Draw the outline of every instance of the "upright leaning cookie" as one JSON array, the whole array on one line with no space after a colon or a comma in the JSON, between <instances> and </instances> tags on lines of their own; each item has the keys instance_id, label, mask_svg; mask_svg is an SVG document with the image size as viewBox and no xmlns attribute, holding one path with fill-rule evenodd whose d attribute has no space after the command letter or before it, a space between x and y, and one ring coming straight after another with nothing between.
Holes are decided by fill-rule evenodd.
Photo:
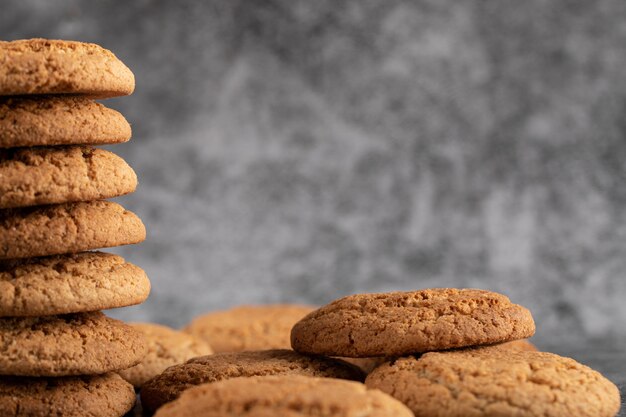
<instances>
[{"instance_id":1,"label":"upright leaning cookie","mask_svg":"<svg viewBox=\"0 0 626 417\"><path fill-rule=\"evenodd\" d=\"M185 391L181 397L158 410L154 417L190 417L194 416L221 417L244 416L250 417L291 416L332 417L412 417L412 413L403 405L389 396L377 390L368 390L363 384L349 381L326 378L317 378L294 375L282 375L232 379L198 386Z\"/></svg>"},{"instance_id":2,"label":"upright leaning cookie","mask_svg":"<svg viewBox=\"0 0 626 417\"><path fill-rule=\"evenodd\" d=\"M518 416L531 417L614 417L620 408L620 396L617 387L599 373L573 360L549 353L529 351L514 351L496 346L455 351L426 353L419 358L411 357L401 358L377 368L366 378L366 385L390 394L405 404L414 412L416 417L469 417L473 416L496 417Z\"/></svg>"},{"instance_id":3,"label":"upright leaning cookie","mask_svg":"<svg viewBox=\"0 0 626 417\"><path fill-rule=\"evenodd\" d=\"M6 42L0 40L0 95L59 94L78 94L101 98L127 95L133 92L135 83L133 74L112 52L95 44L72 41L40 39L29 39Z\"/></svg>"},{"instance_id":4,"label":"upright leaning cookie","mask_svg":"<svg viewBox=\"0 0 626 417\"><path fill-rule=\"evenodd\" d=\"M25 208L0 210L0 259L35 257L78 252L107 247L138 243L145 239L145 227L137 216L116 203L104 201L92 201Z\"/></svg>"},{"instance_id":5,"label":"upright leaning cookie","mask_svg":"<svg viewBox=\"0 0 626 417\"><path fill-rule=\"evenodd\" d=\"M126 261L119 256L100 252L87 252L72 255L68 255L0 261L0 317L34 316L51 315L93 311L127 306L141 303L148 297L150 290L150 283L144 271L140 268Z\"/></svg>"},{"instance_id":6,"label":"upright leaning cookie","mask_svg":"<svg viewBox=\"0 0 626 417\"><path fill-rule=\"evenodd\" d=\"M531 314L526 308L512 303L506 296L488 291L469 289L431 289L418 291L352 295L335 301L309 314L293 327L291 337L293 350L305 353L350 357L399 356L413 353L495 343L530 337L534 334L535 328Z\"/></svg>"},{"instance_id":7,"label":"upright leaning cookie","mask_svg":"<svg viewBox=\"0 0 626 417\"><path fill-rule=\"evenodd\" d=\"M0 415L16 417L42 417L53 416L76 417L121 417L132 408L135 402L135 393L133 387L116 374L110 374L75 377L47 378L12 377L8 376L0 377Z\"/></svg>"},{"instance_id":8,"label":"upright leaning cookie","mask_svg":"<svg viewBox=\"0 0 626 417\"><path fill-rule=\"evenodd\" d=\"M134 192L137 184L137 178L134 171L122 158L108 151L87 146L69 146L67 147L42 147L34 148L0 149L0 209L59 203L107 199Z\"/></svg>"},{"instance_id":9,"label":"upright leaning cookie","mask_svg":"<svg viewBox=\"0 0 626 417\"><path fill-rule=\"evenodd\" d=\"M211 312L195 318L183 331L197 336L210 343L215 352L233 352L251 350L274 349L290 348L290 330L296 322L312 311L313 307L308 306L285 304L275 304L273 305L241 306L228 310Z\"/></svg>"},{"instance_id":10,"label":"upright leaning cookie","mask_svg":"<svg viewBox=\"0 0 626 417\"><path fill-rule=\"evenodd\" d=\"M99 312L54 316L19 318L0 318L0 374L26 376L63 376L101 374L134 366L142 359L146 352L146 345L141 333L120 321L109 318Z\"/></svg>"},{"instance_id":11,"label":"upright leaning cookie","mask_svg":"<svg viewBox=\"0 0 626 417\"><path fill-rule=\"evenodd\" d=\"M340 360L318 356L306 356L290 350L264 350L232 353L221 353L195 358L183 364L171 367L145 384L141 391L141 397L144 408L150 411L154 411L166 403L175 400L184 391L199 384L215 382L231 378L274 375L299 375L313 377L335 378L359 381L363 381L365 375L358 368Z\"/></svg>"},{"instance_id":12,"label":"upright leaning cookie","mask_svg":"<svg viewBox=\"0 0 626 417\"><path fill-rule=\"evenodd\" d=\"M0 148L83 144L96 145L122 143L128 141L131 136L131 127L124 117L118 112L88 98L73 96L47 96L27 97L0 97Z\"/></svg>"}]
</instances>

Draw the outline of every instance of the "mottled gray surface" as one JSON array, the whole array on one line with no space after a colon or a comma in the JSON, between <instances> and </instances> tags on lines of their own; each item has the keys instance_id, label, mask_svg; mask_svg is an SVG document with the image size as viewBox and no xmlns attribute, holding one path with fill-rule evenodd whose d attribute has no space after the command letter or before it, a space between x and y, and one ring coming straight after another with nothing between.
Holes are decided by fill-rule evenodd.
<instances>
[{"instance_id":1,"label":"mottled gray surface","mask_svg":"<svg viewBox=\"0 0 626 417\"><path fill-rule=\"evenodd\" d=\"M0 38L9 39L37 36L95 41L111 49L133 69L139 82L135 96L108 101L131 119L135 134L131 143L113 148L136 167L142 186L123 202L142 216L150 233L146 243L120 252L146 269L155 287L149 303L114 313L120 317L182 325L197 313L238 303L288 301L322 303L347 293L440 286L468 286L495 289L530 307L538 321L538 341L576 342L586 339L626 340L626 4L623 0L371 1L240 0L190 1L18 1L3 2L0 14Z\"/></svg>"}]
</instances>

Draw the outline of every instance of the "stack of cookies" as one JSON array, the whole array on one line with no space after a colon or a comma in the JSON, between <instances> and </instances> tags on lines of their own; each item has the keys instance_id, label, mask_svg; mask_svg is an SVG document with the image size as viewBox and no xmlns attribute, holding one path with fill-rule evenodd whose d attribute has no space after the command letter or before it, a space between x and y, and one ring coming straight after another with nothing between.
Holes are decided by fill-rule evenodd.
<instances>
[{"instance_id":1,"label":"stack of cookies","mask_svg":"<svg viewBox=\"0 0 626 417\"><path fill-rule=\"evenodd\" d=\"M488 291L469 289L432 289L419 291L353 295L338 300L311 313L294 326L291 333L293 349L302 353L356 357L389 357L388 361L374 369L365 380L366 387L385 392L403 403L418 417L442 416L451 417L486 416L614 417L620 408L620 398L618 388L599 373L571 359L535 350L527 343L514 341L532 336L536 330L533 318L526 308L512 303L506 296Z\"/></svg>"},{"instance_id":2,"label":"stack of cookies","mask_svg":"<svg viewBox=\"0 0 626 417\"><path fill-rule=\"evenodd\" d=\"M535 333L535 323L527 309L510 301L506 296L489 291L469 289L430 289L420 291L354 295L337 300L302 317L291 329L291 349L221 353L197 358L170 368L144 385L141 391L142 405L158 417L227 416L336 416L499 417L614 417L620 408L619 390L612 383L597 372L573 360L537 350L527 339ZM240 340L223 345L232 348L253 344L252 331L272 335L272 341L282 340L280 324L276 326L253 312L266 310L279 318L281 310L295 314L293 306L243 307L207 315L193 321L186 330L209 337L211 328L215 329L214 339ZM376 368L366 371L334 357L374 363ZM234 327L235 322L243 324L239 332Z\"/></svg>"},{"instance_id":3,"label":"stack of cookies","mask_svg":"<svg viewBox=\"0 0 626 417\"><path fill-rule=\"evenodd\" d=\"M145 237L145 228L138 217L118 204L103 200L133 192L137 183L136 175L123 159L110 152L92 146L126 142L131 136L130 126L121 114L93 100L131 94L134 88L134 77L130 70L109 51L92 44L34 39L0 43L0 415L121 416L131 409L136 399L133 387L114 372L136 365L145 354L146 346L140 332L119 321L106 317L100 310L138 304L147 298L151 286L144 272L118 256L91 250L141 242Z\"/></svg>"}]
</instances>

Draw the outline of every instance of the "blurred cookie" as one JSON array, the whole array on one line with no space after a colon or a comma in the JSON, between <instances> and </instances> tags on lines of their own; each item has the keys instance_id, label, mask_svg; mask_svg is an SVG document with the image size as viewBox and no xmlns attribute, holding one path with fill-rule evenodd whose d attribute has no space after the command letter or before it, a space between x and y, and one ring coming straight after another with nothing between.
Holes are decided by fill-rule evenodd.
<instances>
[{"instance_id":1,"label":"blurred cookie","mask_svg":"<svg viewBox=\"0 0 626 417\"><path fill-rule=\"evenodd\" d=\"M146 344L141 333L120 321L112 319L99 312L66 315L22 318L0 318L0 374L23 376L62 376L100 374L127 368L136 365L146 353Z\"/></svg>"},{"instance_id":2,"label":"blurred cookie","mask_svg":"<svg viewBox=\"0 0 626 417\"><path fill-rule=\"evenodd\" d=\"M366 379L367 386L390 394L408 406L419 417L441 416L464 417L472 415L489 416L611 417L616 415L620 406L620 396L617 387L597 372L573 360L549 353L529 351L515 351L492 346L454 351L426 353L419 358L411 357L401 358L376 368Z\"/></svg>"},{"instance_id":3,"label":"blurred cookie","mask_svg":"<svg viewBox=\"0 0 626 417\"><path fill-rule=\"evenodd\" d=\"M0 148L60 145L74 145L83 144L96 145L122 143L128 141L131 136L131 127L124 117L118 112L92 100L86 98L74 96L39 96L35 97L0 97Z\"/></svg>"},{"instance_id":4,"label":"blurred cookie","mask_svg":"<svg viewBox=\"0 0 626 417\"><path fill-rule=\"evenodd\" d=\"M77 94L100 98L128 95L134 91L135 81L132 72L110 51L94 44L72 41L41 39L27 39L7 42L0 40L0 95L61 94Z\"/></svg>"},{"instance_id":5,"label":"blurred cookie","mask_svg":"<svg viewBox=\"0 0 626 417\"><path fill-rule=\"evenodd\" d=\"M21 258L73 253L99 248L138 243L145 239L145 227L137 216L116 203L104 201L67 203L59 205L0 210L0 259Z\"/></svg>"},{"instance_id":6,"label":"blurred cookie","mask_svg":"<svg viewBox=\"0 0 626 417\"><path fill-rule=\"evenodd\" d=\"M429 289L419 291L353 295L339 299L309 314L294 326L291 335L292 349L305 353L347 357L400 356L413 353L503 342L532 336L536 328L530 312L526 308L512 303L506 296L489 291L470 289Z\"/></svg>"},{"instance_id":7,"label":"blurred cookie","mask_svg":"<svg viewBox=\"0 0 626 417\"><path fill-rule=\"evenodd\" d=\"M132 408L136 400L135 393L131 385L116 374L110 374L74 377L46 378L13 377L7 376L0 377L0 416L28 417L60 416L69 417L121 417Z\"/></svg>"},{"instance_id":8,"label":"blurred cookie","mask_svg":"<svg viewBox=\"0 0 626 417\"><path fill-rule=\"evenodd\" d=\"M309 306L281 304L273 305L243 306L233 308L229 310L211 312L195 318L183 331L195 335L209 342L216 353L223 352L231 352L253 350L290 348L290 331L295 323L314 309Z\"/></svg>"},{"instance_id":9,"label":"blurred cookie","mask_svg":"<svg viewBox=\"0 0 626 417\"><path fill-rule=\"evenodd\" d=\"M137 184L137 178L134 171L122 158L108 151L87 146L70 146L66 147L51 147L0 149L0 209L59 203L107 199L134 192Z\"/></svg>"},{"instance_id":10,"label":"blurred cookie","mask_svg":"<svg viewBox=\"0 0 626 417\"><path fill-rule=\"evenodd\" d=\"M10 260L0 260L0 316L41 316L93 311L139 304L148 297L150 290L150 283L145 273L141 268L126 262L120 256L99 252L85 252L80 254Z\"/></svg>"},{"instance_id":11,"label":"blurred cookie","mask_svg":"<svg viewBox=\"0 0 626 417\"><path fill-rule=\"evenodd\" d=\"M297 375L281 375L231 379L202 385L187 390L177 400L165 405L157 411L155 417L182 417L201 416L214 417L239 416L260 417L283 416L348 417L412 417L412 413L403 405L389 396L377 390L370 390L360 383L336 379L305 377Z\"/></svg>"},{"instance_id":12,"label":"blurred cookie","mask_svg":"<svg viewBox=\"0 0 626 417\"><path fill-rule=\"evenodd\" d=\"M211 348L206 342L195 337L158 324L146 323L129 323L129 325L143 334L147 344L147 353L140 363L130 368L117 372L136 388L140 388L146 381L160 374L168 367L182 363L192 358L213 353Z\"/></svg>"},{"instance_id":13,"label":"blurred cookie","mask_svg":"<svg viewBox=\"0 0 626 417\"><path fill-rule=\"evenodd\" d=\"M268 350L231 353L221 353L192 359L184 364L171 367L160 375L145 383L141 391L142 406L147 410L154 411L162 405L179 397L182 392L196 385L234 378L243 377L274 375L296 375L344 379L362 381L365 375L356 367L339 360L317 356L306 356L290 350Z\"/></svg>"}]
</instances>

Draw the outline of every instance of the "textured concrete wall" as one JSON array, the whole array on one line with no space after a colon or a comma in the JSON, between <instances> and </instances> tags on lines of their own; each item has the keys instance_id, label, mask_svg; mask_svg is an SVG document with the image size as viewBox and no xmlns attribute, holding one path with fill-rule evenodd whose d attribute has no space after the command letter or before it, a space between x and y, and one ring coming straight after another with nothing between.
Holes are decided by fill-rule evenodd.
<instances>
[{"instance_id":1,"label":"textured concrete wall","mask_svg":"<svg viewBox=\"0 0 626 417\"><path fill-rule=\"evenodd\" d=\"M142 216L150 233L146 243L119 251L147 270L155 288L148 304L113 313L127 319L150 319L181 326L199 312L238 303L286 301L322 303L347 293L440 286L484 287L504 292L532 309L539 325L538 339L572 341L603 337L626 338L626 4L621 0L533 0L307 1L303 0L125 1L3 1L0 16L0 38L12 39L36 36L94 41L111 49L133 69L138 79L136 95L107 102L125 113L134 126L134 140L115 149L135 167L142 183L137 193L122 201Z\"/></svg>"}]
</instances>

